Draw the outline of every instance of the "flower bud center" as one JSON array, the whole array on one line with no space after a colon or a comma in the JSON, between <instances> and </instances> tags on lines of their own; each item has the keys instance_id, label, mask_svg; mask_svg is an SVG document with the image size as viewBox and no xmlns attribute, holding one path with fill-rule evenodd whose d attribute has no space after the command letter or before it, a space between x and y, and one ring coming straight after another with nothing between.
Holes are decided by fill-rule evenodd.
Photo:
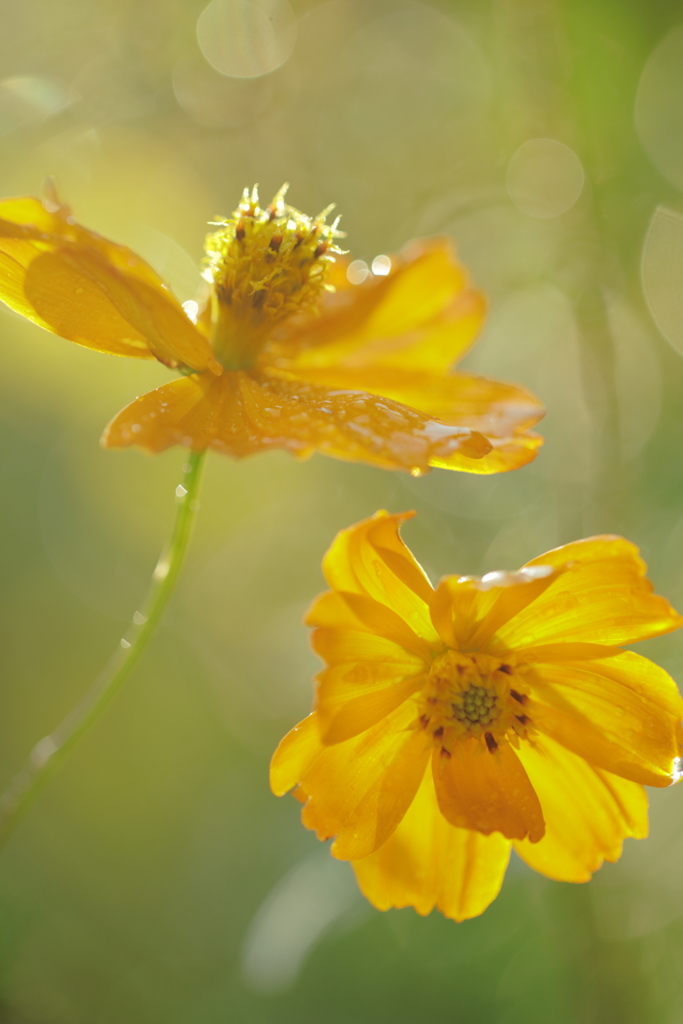
<instances>
[{"instance_id":1,"label":"flower bud center","mask_svg":"<svg viewBox=\"0 0 683 1024\"><path fill-rule=\"evenodd\" d=\"M260 208L256 187L250 194L245 190L241 203L230 219L216 221L217 230L206 237L205 248L206 255L204 276L211 286L211 342L217 357L226 369L249 368L275 327L288 317L314 311L322 292L331 287L325 283L330 264L339 250L333 242L343 234L337 230L338 218L331 226L324 223L330 207L315 218L310 218L284 203L285 185L266 208Z\"/></svg>"}]
</instances>

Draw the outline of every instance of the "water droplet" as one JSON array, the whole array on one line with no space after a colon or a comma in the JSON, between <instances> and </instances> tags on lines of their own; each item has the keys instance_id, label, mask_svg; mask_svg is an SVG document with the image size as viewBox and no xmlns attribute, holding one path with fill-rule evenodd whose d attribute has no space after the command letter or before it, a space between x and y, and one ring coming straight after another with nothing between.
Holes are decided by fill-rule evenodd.
<instances>
[{"instance_id":1,"label":"water droplet","mask_svg":"<svg viewBox=\"0 0 683 1024\"><path fill-rule=\"evenodd\" d=\"M131 643L124 638L122 638L120 642L121 647L125 649L127 649L131 647Z\"/></svg>"}]
</instances>

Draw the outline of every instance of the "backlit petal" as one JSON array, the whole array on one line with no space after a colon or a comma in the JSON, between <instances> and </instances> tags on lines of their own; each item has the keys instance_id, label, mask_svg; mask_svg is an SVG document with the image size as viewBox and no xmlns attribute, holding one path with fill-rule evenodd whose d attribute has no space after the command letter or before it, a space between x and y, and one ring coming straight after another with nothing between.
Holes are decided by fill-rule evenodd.
<instances>
[{"instance_id":1,"label":"backlit petal","mask_svg":"<svg viewBox=\"0 0 683 1024\"><path fill-rule=\"evenodd\" d=\"M423 916L436 907L447 917L460 921L480 915L497 895L501 887L510 853L510 842L498 833L486 836L478 832L454 827L448 823L439 810L431 771L427 770L417 794L405 816L391 837L374 853L364 859L352 862L361 891L375 907L381 910L411 906Z\"/></svg>"},{"instance_id":2,"label":"backlit petal","mask_svg":"<svg viewBox=\"0 0 683 1024\"><path fill-rule=\"evenodd\" d=\"M491 753L481 740L459 740L451 754L435 746L432 762L437 799L442 813L451 824L461 828L474 829L487 835L495 831L501 833L509 839L529 837L535 843L544 835L544 823L540 803L525 771L511 746L505 742Z\"/></svg>"},{"instance_id":3,"label":"backlit petal","mask_svg":"<svg viewBox=\"0 0 683 1024\"><path fill-rule=\"evenodd\" d=\"M354 859L369 855L387 840L402 818L413 799L421 780L432 746L423 729L415 729L415 707L406 701L377 725L358 736L340 743L326 747L301 778L300 792L308 800L301 815L304 826L316 830L319 839L336 838L331 852L340 859Z\"/></svg>"},{"instance_id":4,"label":"backlit petal","mask_svg":"<svg viewBox=\"0 0 683 1024\"><path fill-rule=\"evenodd\" d=\"M464 270L456 261L447 240L433 240L414 243L392 258L392 272L389 276L369 278L366 283L330 296L323 302L320 316L296 327L289 337L280 338L267 357L295 374L328 368L359 369L372 366L393 367L442 374L468 349L480 331L485 314L485 301L481 295L468 287Z\"/></svg>"},{"instance_id":5,"label":"backlit petal","mask_svg":"<svg viewBox=\"0 0 683 1024\"><path fill-rule=\"evenodd\" d=\"M587 882L604 860L615 861L621 854L623 839L629 837L642 838L648 834L646 791L639 785L588 765L584 760L547 737L541 737L536 744L522 744L519 755L542 804L546 827L546 834L538 843L514 842L515 849L530 866L548 877L562 881Z\"/></svg>"},{"instance_id":6,"label":"backlit petal","mask_svg":"<svg viewBox=\"0 0 683 1024\"><path fill-rule=\"evenodd\" d=\"M535 726L592 764L641 784L662 787L670 785L674 774L674 760L679 755L676 726L683 716L683 703L670 676L663 670L645 658L632 652L625 652L613 657L598 660L537 665L524 674L531 686L532 700L525 709Z\"/></svg>"},{"instance_id":7,"label":"backlit petal","mask_svg":"<svg viewBox=\"0 0 683 1024\"><path fill-rule=\"evenodd\" d=\"M271 759L270 772L270 784L274 795L281 796L299 784L301 778L320 755L324 749L320 739L316 714L312 713L294 727L281 741Z\"/></svg>"},{"instance_id":8,"label":"backlit petal","mask_svg":"<svg viewBox=\"0 0 683 1024\"><path fill-rule=\"evenodd\" d=\"M50 214L37 199L28 198L0 201L0 299L20 314L52 332L84 346L106 352L145 358L152 355L169 366L184 365L199 370L209 367L220 373L207 340L198 332L168 288L148 264L125 246L117 245L76 224L61 208Z\"/></svg>"},{"instance_id":9,"label":"backlit petal","mask_svg":"<svg viewBox=\"0 0 683 1024\"><path fill-rule=\"evenodd\" d=\"M306 625L328 629L363 631L389 640L422 659L431 659L431 650L426 641L417 635L403 618L386 605L362 593L335 591L328 591L317 598L305 618Z\"/></svg>"},{"instance_id":10,"label":"backlit petal","mask_svg":"<svg viewBox=\"0 0 683 1024\"><path fill-rule=\"evenodd\" d=\"M616 645L628 644L675 630L683 620L664 598L654 594L652 586L645 576L646 568L635 546L621 537L603 536L572 543L540 556L527 564L529 568L544 565L566 568L545 592L498 629L491 648L522 651L526 647L565 642L582 642Z\"/></svg>"},{"instance_id":11,"label":"backlit petal","mask_svg":"<svg viewBox=\"0 0 683 1024\"><path fill-rule=\"evenodd\" d=\"M334 590L360 594L366 596L391 609L408 624L414 633L430 642L438 642L439 638L430 620L429 606L433 593L431 585L422 568L404 543L399 533L402 523L414 516L412 512L395 514L379 511L373 516L339 532L323 560L323 572L328 583Z\"/></svg>"},{"instance_id":12,"label":"backlit petal","mask_svg":"<svg viewBox=\"0 0 683 1024\"><path fill-rule=\"evenodd\" d=\"M483 649L498 628L533 602L549 587L565 567L535 566L515 572L492 572L482 577L445 577L439 583L431 602L432 619L444 641L454 647L464 649Z\"/></svg>"},{"instance_id":13,"label":"backlit petal","mask_svg":"<svg viewBox=\"0 0 683 1024\"><path fill-rule=\"evenodd\" d=\"M383 468L423 473L437 463L468 472L492 447L483 436L469 430L446 426L396 403L361 393L337 393L276 380L258 380L243 371L226 373L216 380L204 374L182 389L183 417L189 414L194 430L179 429L175 405L170 392L161 388L128 407L111 423L105 443L112 448L134 444L155 452L178 443L198 450L206 446L237 458L272 449L283 449L304 458L316 451L348 461L360 461ZM142 427L137 433L132 431L133 423ZM153 411L154 424L148 421Z\"/></svg>"},{"instance_id":14,"label":"backlit petal","mask_svg":"<svg viewBox=\"0 0 683 1024\"><path fill-rule=\"evenodd\" d=\"M355 736L373 726L419 689L425 682L425 674L410 675L397 672L396 667L379 662L350 665L339 665L322 671L318 676L316 707L322 740L326 744L338 743Z\"/></svg>"}]
</instances>

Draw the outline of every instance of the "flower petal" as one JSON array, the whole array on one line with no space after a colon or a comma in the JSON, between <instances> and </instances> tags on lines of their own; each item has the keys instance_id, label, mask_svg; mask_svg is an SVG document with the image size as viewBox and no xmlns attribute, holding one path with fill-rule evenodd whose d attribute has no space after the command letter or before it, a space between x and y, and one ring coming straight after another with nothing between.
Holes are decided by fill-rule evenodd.
<instances>
[{"instance_id":1,"label":"flower petal","mask_svg":"<svg viewBox=\"0 0 683 1024\"><path fill-rule=\"evenodd\" d=\"M418 690L425 682L425 674L409 674L398 671L396 665L387 665L382 661L375 663L362 662L352 665L336 665L321 672L317 678L316 710L322 739L325 744L334 744L353 737L375 725Z\"/></svg>"},{"instance_id":2,"label":"flower petal","mask_svg":"<svg viewBox=\"0 0 683 1024\"><path fill-rule=\"evenodd\" d=\"M175 403L168 400L171 393L161 389L143 397L123 411L112 423L105 443L112 448L135 444L156 452L177 443L198 449L207 446L236 458L271 449L285 449L302 458L316 451L348 461L358 461L388 469L400 469L420 474L437 464L470 472L491 447L482 434L439 423L396 403L358 392L337 393L276 380L258 380L243 371L226 373L218 380L197 378L183 389L183 417L189 410L187 403L195 407L191 419L198 432L194 435L178 427ZM130 431L132 424L145 426L136 435ZM155 423L147 430L149 414L153 412Z\"/></svg>"},{"instance_id":3,"label":"flower petal","mask_svg":"<svg viewBox=\"0 0 683 1024\"><path fill-rule=\"evenodd\" d=\"M160 277L135 253L77 225L62 206L51 213L36 199L27 197L0 202L0 299L17 312L50 331L75 342L100 351L143 358L153 356L168 365L220 371L206 339L196 329Z\"/></svg>"},{"instance_id":4,"label":"flower petal","mask_svg":"<svg viewBox=\"0 0 683 1024\"><path fill-rule=\"evenodd\" d=\"M628 644L672 631L683 624L683 620L664 598L654 594L652 586L645 576L646 568L635 546L622 538L608 535L579 541L556 549L529 562L525 568L545 565L566 568L541 595L499 627L489 649L514 650L523 653L523 648L565 642L581 642L614 645Z\"/></svg>"},{"instance_id":5,"label":"flower petal","mask_svg":"<svg viewBox=\"0 0 683 1024\"><path fill-rule=\"evenodd\" d=\"M438 642L439 638L431 622L429 607L434 592L424 571L403 541L399 533L402 523L414 516L413 512L390 514L382 510L373 516L339 532L323 560L323 572L328 583L334 590L366 596L389 608L408 624L414 633L430 642Z\"/></svg>"},{"instance_id":6,"label":"flower petal","mask_svg":"<svg viewBox=\"0 0 683 1024\"><path fill-rule=\"evenodd\" d=\"M547 737L541 737L534 745L522 743L519 756L540 799L546 824L546 834L538 843L532 844L527 840L513 843L516 851L532 868L549 877L561 881L586 882L605 860L614 861L620 857L624 837L642 838L648 834L647 798L642 786L589 765L581 758Z\"/></svg>"},{"instance_id":7,"label":"flower petal","mask_svg":"<svg viewBox=\"0 0 683 1024\"><path fill-rule=\"evenodd\" d=\"M599 660L538 665L524 673L532 689L532 700L525 709L536 727L592 764L641 784L662 787L670 785L674 776L674 761L679 755L676 727L683 716L683 703L671 678L663 669L634 652L623 652L616 656Z\"/></svg>"},{"instance_id":8,"label":"flower petal","mask_svg":"<svg viewBox=\"0 0 683 1024\"><path fill-rule=\"evenodd\" d=\"M421 915L428 915L435 906L447 917L459 921L479 916L500 892L510 853L510 842L498 833L485 836L476 831L457 828L449 824L439 810L431 771L427 770L417 795L395 832L376 852L361 860L353 861L353 866L361 891L374 906L381 910L411 906Z\"/></svg>"},{"instance_id":9,"label":"flower petal","mask_svg":"<svg viewBox=\"0 0 683 1024\"><path fill-rule=\"evenodd\" d=\"M461 373L427 373L376 366L349 369L341 365L318 370L298 370L291 372L295 379L330 388L362 391L391 399L445 423L475 430L487 437L492 444L492 450L479 465L476 473L490 473L518 467L532 460L543 442L542 437L529 429L546 414L542 404L535 398L517 386Z\"/></svg>"},{"instance_id":10,"label":"flower petal","mask_svg":"<svg viewBox=\"0 0 683 1024\"><path fill-rule=\"evenodd\" d=\"M443 640L451 646L462 649L484 649L495 630L536 600L566 567L534 566L511 573L502 571L488 573L483 578L448 576L439 582L431 602L431 618Z\"/></svg>"},{"instance_id":11,"label":"flower petal","mask_svg":"<svg viewBox=\"0 0 683 1024\"><path fill-rule=\"evenodd\" d=\"M437 799L442 813L450 824L460 828L474 829L487 835L495 831L500 832L509 839L529 837L535 843L544 835L544 822L540 803L532 785L516 754L508 743L503 743L491 752L481 740L459 740L450 756L447 751L435 748L432 762Z\"/></svg>"},{"instance_id":12,"label":"flower petal","mask_svg":"<svg viewBox=\"0 0 683 1024\"><path fill-rule=\"evenodd\" d=\"M298 325L288 337L280 338L266 355L289 372L298 375L310 371L327 369L358 369L371 366L392 367L442 374L469 348L481 329L486 308L483 296L468 287L465 272L455 259L449 243L444 238L412 243L392 259L392 272L388 277L368 279L367 283L328 297L322 305L320 316Z\"/></svg>"},{"instance_id":13,"label":"flower petal","mask_svg":"<svg viewBox=\"0 0 683 1024\"><path fill-rule=\"evenodd\" d=\"M340 859L355 859L369 855L387 840L402 818L413 799L421 780L431 747L430 739L422 729L415 728L415 707L407 701L373 727L359 736L325 748L300 780L301 795L308 799L301 816L304 826L315 830L322 841L336 835L331 852Z\"/></svg>"},{"instance_id":14,"label":"flower petal","mask_svg":"<svg viewBox=\"0 0 683 1024\"><path fill-rule=\"evenodd\" d=\"M280 797L296 786L324 749L320 737L316 714L312 713L294 727L280 742L271 760L270 769L270 784L272 792Z\"/></svg>"},{"instance_id":15,"label":"flower petal","mask_svg":"<svg viewBox=\"0 0 683 1024\"><path fill-rule=\"evenodd\" d=\"M339 591L328 591L318 597L304 619L307 625L326 629L363 631L389 640L424 660L431 660L431 650L426 641L417 635L403 618L386 605L363 594Z\"/></svg>"}]
</instances>

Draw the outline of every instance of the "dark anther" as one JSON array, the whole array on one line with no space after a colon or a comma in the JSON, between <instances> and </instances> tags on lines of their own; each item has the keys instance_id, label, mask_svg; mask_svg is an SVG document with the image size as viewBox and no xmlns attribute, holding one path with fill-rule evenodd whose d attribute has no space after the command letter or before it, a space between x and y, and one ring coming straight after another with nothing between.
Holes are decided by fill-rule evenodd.
<instances>
[{"instance_id":1,"label":"dark anther","mask_svg":"<svg viewBox=\"0 0 683 1024\"><path fill-rule=\"evenodd\" d=\"M263 305L266 297L266 292L264 288L255 292L252 296L252 306L257 308Z\"/></svg>"},{"instance_id":2,"label":"dark anther","mask_svg":"<svg viewBox=\"0 0 683 1024\"><path fill-rule=\"evenodd\" d=\"M238 241L242 241L244 237L245 233L245 228L244 223L241 219L237 225L235 231L235 236Z\"/></svg>"},{"instance_id":3,"label":"dark anther","mask_svg":"<svg viewBox=\"0 0 683 1024\"><path fill-rule=\"evenodd\" d=\"M437 702L437 698L433 696L431 696L427 698L427 702L431 704L436 704Z\"/></svg>"},{"instance_id":4,"label":"dark anther","mask_svg":"<svg viewBox=\"0 0 683 1024\"><path fill-rule=\"evenodd\" d=\"M268 207L269 221L276 219L277 215L277 208L275 204L270 204Z\"/></svg>"},{"instance_id":5,"label":"dark anther","mask_svg":"<svg viewBox=\"0 0 683 1024\"><path fill-rule=\"evenodd\" d=\"M520 715L522 716L515 716L518 721L523 725L528 725L531 721L531 719L525 714Z\"/></svg>"},{"instance_id":6,"label":"dark anther","mask_svg":"<svg viewBox=\"0 0 683 1024\"><path fill-rule=\"evenodd\" d=\"M275 252L278 252L283 240L283 236L279 233L273 235L271 239L269 244L269 248Z\"/></svg>"},{"instance_id":7,"label":"dark anther","mask_svg":"<svg viewBox=\"0 0 683 1024\"><path fill-rule=\"evenodd\" d=\"M499 671L503 672L509 675L513 674L513 671L511 666L506 664L501 664L499 667Z\"/></svg>"},{"instance_id":8,"label":"dark anther","mask_svg":"<svg viewBox=\"0 0 683 1024\"><path fill-rule=\"evenodd\" d=\"M523 705L526 703L527 699L526 695L521 694L515 690L510 690L510 695L518 702Z\"/></svg>"},{"instance_id":9,"label":"dark anther","mask_svg":"<svg viewBox=\"0 0 683 1024\"><path fill-rule=\"evenodd\" d=\"M452 755L451 754L445 747L442 747L440 753L441 757L445 757L449 759L450 759Z\"/></svg>"},{"instance_id":10,"label":"dark anther","mask_svg":"<svg viewBox=\"0 0 683 1024\"><path fill-rule=\"evenodd\" d=\"M428 716L424 714L422 715L421 715L419 720L425 728L428 724L430 720Z\"/></svg>"},{"instance_id":11,"label":"dark anther","mask_svg":"<svg viewBox=\"0 0 683 1024\"><path fill-rule=\"evenodd\" d=\"M326 240L324 240L319 243L314 252L314 258L318 258L326 252L329 247L329 242Z\"/></svg>"},{"instance_id":12,"label":"dark anther","mask_svg":"<svg viewBox=\"0 0 683 1024\"><path fill-rule=\"evenodd\" d=\"M491 733L487 732L485 735L485 739L487 747L489 752L493 752L498 749L498 745L495 739Z\"/></svg>"},{"instance_id":13,"label":"dark anther","mask_svg":"<svg viewBox=\"0 0 683 1024\"><path fill-rule=\"evenodd\" d=\"M443 734L444 730L443 725L435 730L433 734L435 738L440 738Z\"/></svg>"}]
</instances>

